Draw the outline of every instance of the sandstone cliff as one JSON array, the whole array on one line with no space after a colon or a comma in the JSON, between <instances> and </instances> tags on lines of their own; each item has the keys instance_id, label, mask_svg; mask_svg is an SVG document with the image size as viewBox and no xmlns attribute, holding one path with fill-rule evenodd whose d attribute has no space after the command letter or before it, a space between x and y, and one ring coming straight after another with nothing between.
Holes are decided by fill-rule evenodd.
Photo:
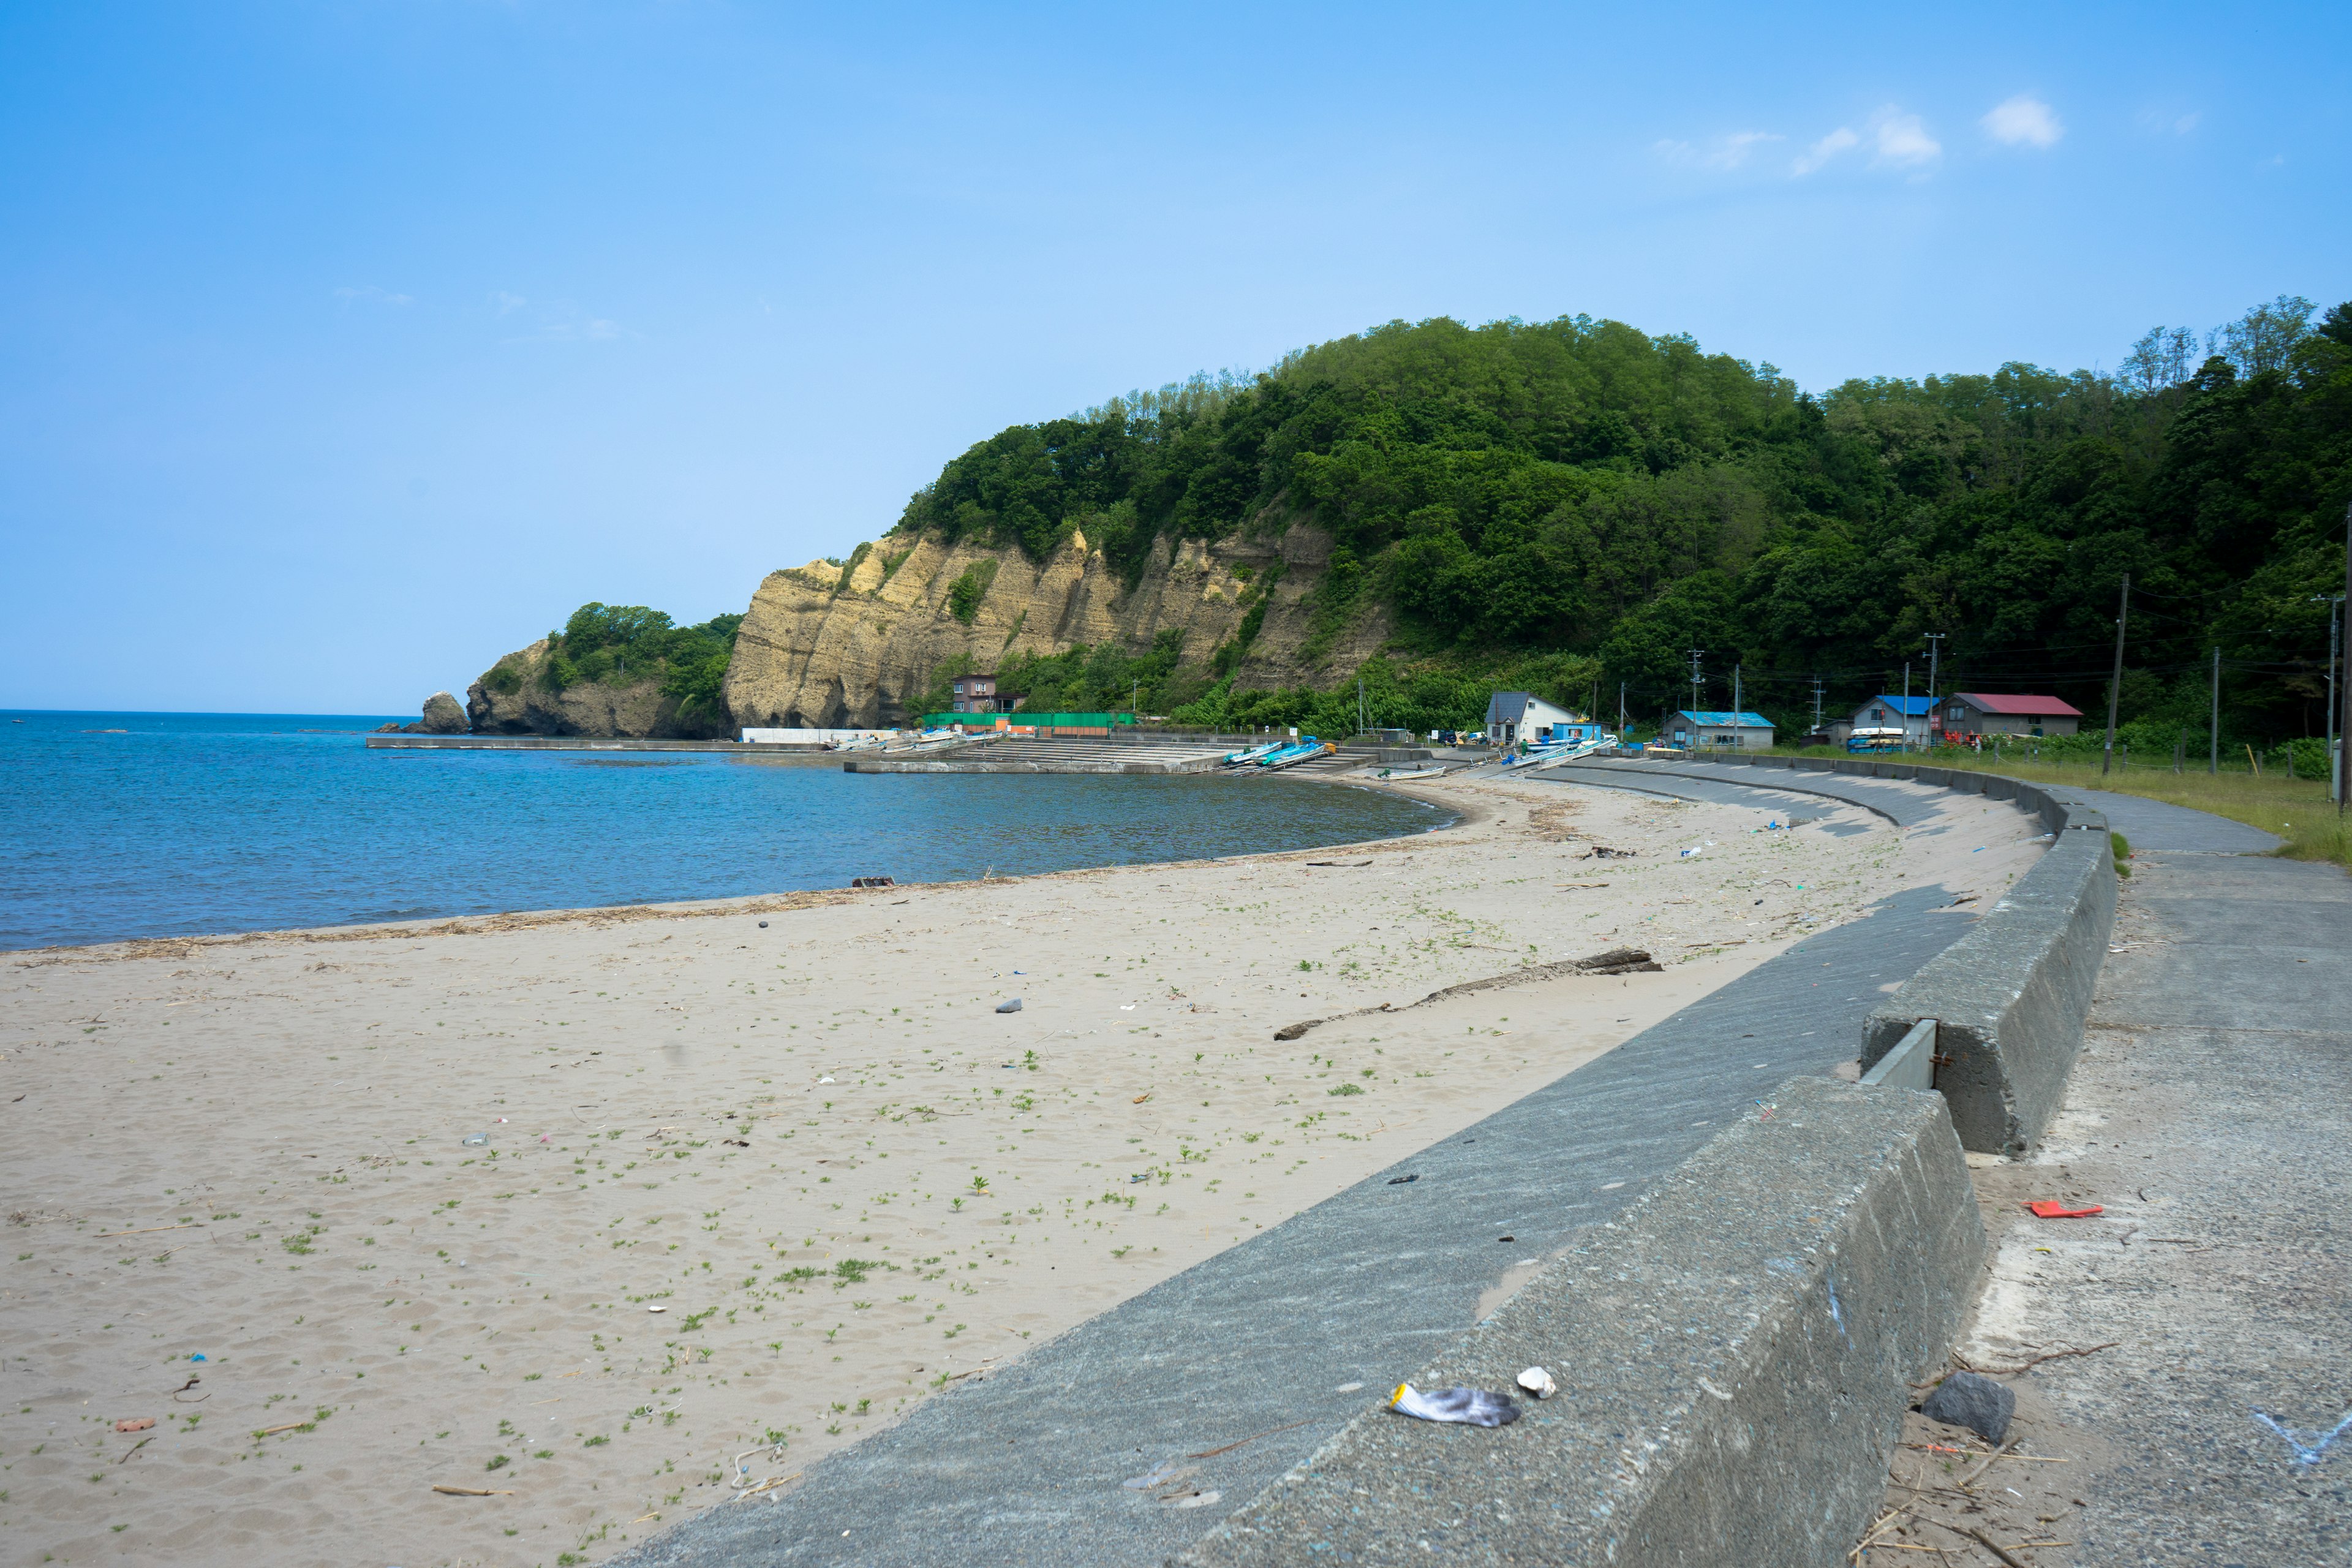
<instances>
[{"instance_id":1,"label":"sandstone cliff","mask_svg":"<svg viewBox=\"0 0 2352 1568\"><path fill-rule=\"evenodd\" d=\"M616 685L595 682L575 682L559 692L546 689L542 678L548 642L544 638L505 657L468 687L467 704L467 723L474 733L683 738L700 738L712 732L710 727L681 724L678 700L663 695L659 678Z\"/></svg>"},{"instance_id":2,"label":"sandstone cliff","mask_svg":"<svg viewBox=\"0 0 2352 1568\"><path fill-rule=\"evenodd\" d=\"M1266 612L1234 674L1245 689L1326 681L1377 651L1391 632L1385 612L1370 609L1310 658L1311 614L1306 603L1331 554L1328 535L1296 522L1279 535L1241 535L1217 542L1159 540L1133 592L1128 592L1106 556L1076 533L1042 563L1018 550L891 536L856 552L845 569L821 563L772 573L761 584L740 630L725 682L725 699L738 726L852 727L904 721L938 675L950 670L989 671L1011 653L1053 654L1111 642L1139 652L1166 628L1184 632L1183 665L1198 668L1239 631L1262 595ZM950 595L960 578L983 587L968 624L954 613Z\"/></svg>"}]
</instances>

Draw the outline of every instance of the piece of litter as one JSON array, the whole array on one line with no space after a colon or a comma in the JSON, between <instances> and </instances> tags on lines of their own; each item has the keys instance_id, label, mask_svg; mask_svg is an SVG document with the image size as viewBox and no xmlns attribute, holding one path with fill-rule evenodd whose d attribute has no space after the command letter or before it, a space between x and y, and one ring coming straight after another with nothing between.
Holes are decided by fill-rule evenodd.
<instances>
[{"instance_id":1,"label":"piece of litter","mask_svg":"<svg viewBox=\"0 0 2352 1568\"><path fill-rule=\"evenodd\" d=\"M1550 1398L1558 1392L1556 1381L1545 1367L1538 1365L1527 1368L1518 1374L1516 1381L1518 1386L1539 1400Z\"/></svg>"},{"instance_id":2,"label":"piece of litter","mask_svg":"<svg viewBox=\"0 0 2352 1568\"><path fill-rule=\"evenodd\" d=\"M817 1080L820 1085L833 1084L836 1081L832 1076L825 1076Z\"/></svg>"},{"instance_id":3,"label":"piece of litter","mask_svg":"<svg viewBox=\"0 0 2352 1568\"><path fill-rule=\"evenodd\" d=\"M1360 1382L1350 1382L1338 1386L1334 1392L1341 1394L1347 1394L1360 1391L1365 1385Z\"/></svg>"},{"instance_id":4,"label":"piece of litter","mask_svg":"<svg viewBox=\"0 0 2352 1568\"><path fill-rule=\"evenodd\" d=\"M1521 1414L1516 1403L1506 1394L1461 1386L1426 1392L1414 1390L1409 1383L1399 1384L1387 1407L1415 1418L1428 1421L1496 1427L1516 1421Z\"/></svg>"},{"instance_id":5,"label":"piece of litter","mask_svg":"<svg viewBox=\"0 0 2352 1568\"><path fill-rule=\"evenodd\" d=\"M1131 1102L1139 1105L1151 1099L1151 1091L1147 1091L1146 1093L1134 1097Z\"/></svg>"},{"instance_id":6,"label":"piece of litter","mask_svg":"<svg viewBox=\"0 0 2352 1568\"><path fill-rule=\"evenodd\" d=\"M768 922L764 920L758 922L759 929L768 929Z\"/></svg>"},{"instance_id":7,"label":"piece of litter","mask_svg":"<svg viewBox=\"0 0 2352 1568\"><path fill-rule=\"evenodd\" d=\"M207 1361L206 1355L200 1352L190 1354L188 1359L194 1363L203 1363Z\"/></svg>"},{"instance_id":8,"label":"piece of litter","mask_svg":"<svg viewBox=\"0 0 2352 1568\"><path fill-rule=\"evenodd\" d=\"M1417 1182L1419 1178L1418 1173L1413 1173L1390 1179L1387 1184L1405 1184Z\"/></svg>"},{"instance_id":9,"label":"piece of litter","mask_svg":"<svg viewBox=\"0 0 2352 1568\"><path fill-rule=\"evenodd\" d=\"M155 1419L151 1417L119 1420L114 1425L114 1430L118 1433L128 1433L146 1430L156 1425Z\"/></svg>"},{"instance_id":10,"label":"piece of litter","mask_svg":"<svg viewBox=\"0 0 2352 1568\"><path fill-rule=\"evenodd\" d=\"M1125 1489L1146 1490L1155 1489L1175 1477L1178 1468L1173 1460L1166 1460L1145 1474L1129 1479L1121 1483Z\"/></svg>"},{"instance_id":11,"label":"piece of litter","mask_svg":"<svg viewBox=\"0 0 2352 1568\"><path fill-rule=\"evenodd\" d=\"M461 1146L474 1146L486 1145L488 1141L488 1136L486 1132L467 1136L461 1140Z\"/></svg>"},{"instance_id":12,"label":"piece of litter","mask_svg":"<svg viewBox=\"0 0 2352 1568\"><path fill-rule=\"evenodd\" d=\"M2074 1218L2096 1216L2104 1212L2103 1205L2093 1205L2078 1208L2068 1206L2064 1202L2054 1200L2033 1200L2024 1204L2030 1212L2042 1218Z\"/></svg>"},{"instance_id":13,"label":"piece of litter","mask_svg":"<svg viewBox=\"0 0 2352 1568\"><path fill-rule=\"evenodd\" d=\"M1135 1005L1129 1004L1128 1005L1120 1005L1119 1010L1134 1010Z\"/></svg>"},{"instance_id":14,"label":"piece of litter","mask_svg":"<svg viewBox=\"0 0 2352 1568\"><path fill-rule=\"evenodd\" d=\"M1518 1260L1515 1267L1531 1267L1537 1265L1540 1260L1531 1258Z\"/></svg>"},{"instance_id":15,"label":"piece of litter","mask_svg":"<svg viewBox=\"0 0 2352 1568\"><path fill-rule=\"evenodd\" d=\"M1023 1003L1021 998L1013 998L999 1004L994 1010L1000 1014L1016 1013L1023 1010Z\"/></svg>"},{"instance_id":16,"label":"piece of litter","mask_svg":"<svg viewBox=\"0 0 2352 1568\"><path fill-rule=\"evenodd\" d=\"M652 1313L662 1313L667 1311L666 1307L661 1305L652 1305L647 1308L647 1310Z\"/></svg>"}]
</instances>

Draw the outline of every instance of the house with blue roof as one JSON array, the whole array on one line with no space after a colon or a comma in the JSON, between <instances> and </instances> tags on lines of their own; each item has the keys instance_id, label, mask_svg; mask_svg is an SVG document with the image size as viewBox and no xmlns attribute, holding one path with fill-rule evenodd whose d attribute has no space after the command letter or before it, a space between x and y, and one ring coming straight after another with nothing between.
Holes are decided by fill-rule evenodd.
<instances>
[{"instance_id":1,"label":"house with blue roof","mask_svg":"<svg viewBox=\"0 0 2352 1568\"><path fill-rule=\"evenodd\" d=\"M1859 734L1889 742L1899 741L1906 747L1924 748L1930 744L1930 730L1937 700L1929 696L1906 697L1881 694L1860 705L1846 722L1832 729L1833 739L1842 743Z\"/></svg>"},{"instance_id":2,"label":"house with blue roof","mask_svg":"<svg viewBox=\"0 0 2352 1568\"><path fill-rule=\"evenodd\" d=\"M1713 710L1678 710L1669 716L1662 731L1662 739L1669 745L1685 749L1710 749L1736 747L1768 750L1774 742L1774 725L1761 715L1749 711Z\"/></svg>"}]
</instances>

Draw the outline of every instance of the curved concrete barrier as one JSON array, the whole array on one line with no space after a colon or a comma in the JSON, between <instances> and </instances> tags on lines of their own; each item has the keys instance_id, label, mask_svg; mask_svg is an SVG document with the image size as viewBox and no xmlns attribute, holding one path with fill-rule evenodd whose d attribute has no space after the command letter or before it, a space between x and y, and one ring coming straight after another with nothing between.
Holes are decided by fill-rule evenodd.
<instances>
[{"instance_id":1,"label":"curved concrete barrier","mask_svg":"<svg viewBox=\"0 0 2352 1568\"><path fill-rule=\"evenodd\" d=\"M1905 983L1865 1023L1861 1060L1867 1070L1924 1019L1937 1021L1934 1088L1947 1098L1959 1138L1969 1150L2014 1155L2032 1146L2061 1104L2113 926L2116 888L2105 816L2063 791L1972 771L1877 762L1751 757L1748 764L1899 778L2011 800L2038 814L2054 838L2051 850L1958 942Z\"/></svg>"},{"instance_id":2,"label":"curved concrete barrier","mask_svg":"<svg viewBox=\"0 0 2352 1568\"><path fill-rule=\"evenodd\" d=\"M1985 1240L1960 1148L1937 1095L1791 1079L1613 1224L1601 1226L1415 1376L1415 1385L1509 1388L1523 1367L1545 1366L1563 1390L1497 1430L1433 1426L1381 1410L1356 1417L1332 1441L1173 1561L1189 1568L1272 1568L1309 1562L1827 1565L1839 1563L1873 1518L1913 1380L1942 1361L1971 1292Z\"/></svg>"}]
</instances>

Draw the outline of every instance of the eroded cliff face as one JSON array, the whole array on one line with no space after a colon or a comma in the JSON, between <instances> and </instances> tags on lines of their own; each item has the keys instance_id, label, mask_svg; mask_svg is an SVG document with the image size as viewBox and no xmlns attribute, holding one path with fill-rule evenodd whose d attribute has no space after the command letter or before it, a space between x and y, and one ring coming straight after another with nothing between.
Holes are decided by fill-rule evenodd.
<instances>
[{"instance_id":1,"label":"eroded cliff face","mask_svg":"<svg viewBox=\"0 0 2352 1568\"><path fill-rule=\"evenodd\" d=\"M1114 643L1140 653L1165 629L1183 630L1183 665L1199 668L1239 630L1260 595L1266 612L1235 673L1236 685L1250 689L1316 682L1354 667L1385 643L1392 628L1379 609L1361 616L1310 662L1311 616L1304 601L1319 581L1331 550L1328 534L1296 522L1281 534L1208 542L1160 540L1135 589L1129 594L1106 556L1076 533L1045 562L1032 562L1018 548L887 538L860 551L848 572L821 562L769 574L755 594L737 639L725 683L725 698L738 726L852 727L904 722L938 675L951 668L985 672L1013 653L1059 654L1076 645ZM987 584L969 624L952 614L950 590L970 571Z\"/></svg>"},{"instance_id":2,"label":"eroded cliff face","mask_svg":"<svg viewBox=\"0 0 2352 1568\"><path fill-rule=\"evenodd\" d=\"M468 687L466 708L468 727L474 733L649 738L701 738L714 731L678 722L678 700L661 694L659 678L614 686L597 682L578 682L559 692L547 689L541 678L549 643L544 638L505 657Z\"/></svg>"}]
</instances>

